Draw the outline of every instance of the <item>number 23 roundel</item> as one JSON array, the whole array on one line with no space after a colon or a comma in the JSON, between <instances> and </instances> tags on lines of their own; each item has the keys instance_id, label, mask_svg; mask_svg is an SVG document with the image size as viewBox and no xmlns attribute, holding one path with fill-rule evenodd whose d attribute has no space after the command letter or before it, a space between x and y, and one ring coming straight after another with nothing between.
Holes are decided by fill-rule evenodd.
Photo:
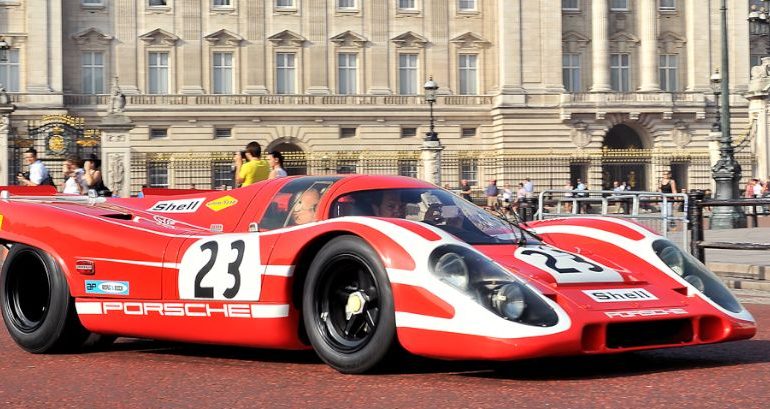
<instances>
[{"instance_id":1,"label":"number 23 roundel","mask_svg":"<svg viewBox=\"0 0 770 409\"><path fill-rule=\"evenodd\" d=\"M622 282L623 278L617 271L581 256L551 247L542 246L520 247L515 250L515 257L552 275L557 283L605 282Z\"/></svg>"},{"instance_id":2,"label":"number 23 roundel","mask_svg":"<svg viewBox=\"0 0 770 409\"><path fill-rule=\"evenodd\" d=\"M253 234L226 234L202 239L195 242L185 251L180 264L178 280L179 294L181 299L202 299L223 300L258 301L260 297L261 280L265 267L260 260L259 237Z\"/></svg>"}]
</instances>

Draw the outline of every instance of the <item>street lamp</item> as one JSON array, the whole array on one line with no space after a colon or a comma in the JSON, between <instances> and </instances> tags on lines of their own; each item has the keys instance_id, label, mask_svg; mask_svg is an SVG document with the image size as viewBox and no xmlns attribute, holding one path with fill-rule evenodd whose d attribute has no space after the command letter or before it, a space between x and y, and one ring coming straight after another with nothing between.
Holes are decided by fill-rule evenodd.
<instances>
[{"instance_id":1,"label":"street lamp","mask_svg":"<svg viewBox=\"0 0 770 409\"><path fill-rule=\"evenodd\" d=\"M7 57L7 52L10 48L10 44L2 37L0 37L0 62L7 62L8 58Z\"/></svg>"},{"instance_id":2,"label":"street lamp","mask_svg":"<svg viewBox=\"0 0 770 409\"><path fill-rule=\"evenodd\" d=\"M721 0L721 25L721 74L719 84L721 88L720 95L722 99L721 110L721 116L718 121L721 132L719 140L719 158L717 162L712 168L712 176L715 181L715 198L721 200L733 200L738 198L738 182L741 176L741 166L735 159L731 135L729 99L730 95L729 82L729 67L726 0ZM741 207L735 206L715 206L710 219L711 229L728 229L746 226L746 218Z\"/></svg>"},{"instance_id":3,"label":"street lamp","mask_svg":"<svg viewBox=\"0 0 770 409\"><path fill-rule=\"evenodd\" d=\"M429 104L430 110L430 130L426 133L425 137L425 141L438 141L438 134L434 130L434 123L433 106L437 99L436 96L436 92L439 87L437 83L433 80L432 75L426 83L425 83L423 87L425 91L425 101Z\"/></svg>"}]
</instances>

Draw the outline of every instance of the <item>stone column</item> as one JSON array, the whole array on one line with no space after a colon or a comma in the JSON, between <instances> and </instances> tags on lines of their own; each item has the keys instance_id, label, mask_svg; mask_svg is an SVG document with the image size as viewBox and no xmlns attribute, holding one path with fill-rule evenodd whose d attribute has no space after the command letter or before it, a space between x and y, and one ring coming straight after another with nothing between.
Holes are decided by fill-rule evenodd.
<instances>
[{"instance_id":1,"label":"stone column","mask_svg":"<svg viewBox=\"0 0 770 409\"><path fill-rule=\"evenodd\" d=\"M9 171L8 142L11 130L11 124L10 115L15 109L15 105L7 101L9 95L2 93L0 96L0 185L4 186L9 184ZM3 94L5 97L3 100Z\"/></svg>"},{"instance_id":2,"label":"stone column","mask_svg":"<svg viewBox=\"0 0 770 409\"><path fill-rule=\"evenodd\" d=\"M641 60L641 80L639 92L653 92L660 91L660 84L658 76L658 58L657 35L657 0L639 0L639 26L641 30L641 44L640 48Z\"/></svg>"},{"instance_id":3,"label":"stone column","mask_svg":"<svg viewBox=\"0 0 770 409\"><path fill-rule=\"evenodd\" d=\"M501 94L520 94L524 92L523 86L522 69L522 61L521 57L522 49L521 29L522 25L521 10L521 0L498 1L499 29L499 39L500 49L499 60L500 88Z\"/></svg>"},{"instance_id":4,"label":"stone column","mask_svg":"<svg viewBox=\"0 0 770 409\"><path fill-rule=\"evenodd\" d=\"M770 96L770 57L763 57L761 65L753 67L751 71L751 81L749 87L749 92L745 95L749 102L749 119L755 118L756 122L755 127L755 132L752 139L752 147L756 157L756 165L752 170L751 176L763 179L770 175L770 142L768 139L770 136L770 121L768 117L770 115L768 100Z\"/></svg>"},{"instance_id":5,"label":"stone column","mask_svg":"<svg viewBox=\"0 0 770 409\"><path fill-rule=\"evenodd\" d=\"M438 140L434 141L424 140L421 149L421 157L422 167L420 177L421 179L441 187L441 154L444 148Z\"/></svg>"},{"instance_id":6,"label":"stone column","mask_svg":"<svg viewBox=\"0 0 770 409\"><path fill-rule=\"evenodd\" d=\"M125 197L130 197L130 173L131 165L130 130L134 128L134 124L129 117L120 112L108 114L102 121L100 128L102 132L101 144L102 162L102 171L104 182L112 191L114 196Z\"/></svg>"},{"instance_id":7,"label":"stone column","mask_svg":"<svg viewBox=\"0 0 770 409\"><path fill-rule=\"evenodd\" d=\"M203 58L204 53L202 40L201 3L199 0L177 0L176 5L183 16L182 23L182 45L178 51L181 55L181 61L194 62L196 63L180 64L181 80L181 86L180 93L185 94L203 94L203 73L200 61L207 61L210 66L210 58Z\"/></svg>"},{"instance_id":8,"label":"stone column","mask_svg":"<svg viewBox=\"0 0 770 409\"><path fill-rule=\"evenodd\" d=\"M607 92L611 91L609 63L609 40L608 36L609 24L609 13L608 0L595 0L591 2L592 6L592 42L593 64L592 68L593 78L592 92Z\"/></svg>"},{"instance_id":9,"label":"stone column","mask_svg":"<svg viewBox=\"0 0 770 409\"><path fill-rule=\"evenodd\" d=\"M266 61L266 43L265 36L262 29L266 24L265 3L261 1L248 1L242 4L244 11L241 15L241 19L240 24L246 28L246 45L243 50L245 62L241 66L245 71L245 80L244 93L249 94L268 94L267 84Z\"/></svg>"},{"instance_id":10,"label":"stone column","mask_svg":"<svg viewBox=\"0 0 770 409\"><path fill-rule=\"evenodd\" d=\"M361 54L362 58L366 58L365 65L365 89L367 93L378 95L385 95L392 94L390 79L390 70L381 67L388 67L392 64L389 60L389 51L392 46L389 36L389 1L367 1L362 3L367 17L364 23L365 32L370 33L370 47L364 47Z\"/></svg>"},{"instance_id":11,"label":"stone column","mask_svg":"<svg viewBox=\"0 0 770 409\"><path fill-rule=\"evenodd\" d=\"M709 53L712 48L711 14L708 6L703 4L702 0L686 0L685 8L686 16L686 35L687 41L686 46L687 52L686 91L710 92L710 86L709 79L714 70L720 63L712 61Z\"/></svg>"},{"instance_id":12,"label":"stone column","mask_svg":"<svg viewBox=\"0 0 770 409\"><path fill-rule=\"evenodd\" d=\"M328 68L327 60L329 39L327 32L329 25L327 18L327 4L326 0L305 0L304 8L307 12L303 13L307 26L307 37L312 46L305 50L305 54L308 58L302 64L307 68L305 76L307 80L306 90L298 89L297 93L305 93L319 95L326 95L330 94Z\"/></svg>"},{"instance_id":13,"label":"stone column","mask_svg":"<svg viewBox=\"0 0 770 409\"><path fill-rule=\"evenodd\" d=\"M123 84L121 87L126 94L139 94L139 73L144 73L147 67L139 67L138 62L137 53L143 51L143 47L138 47L137 26L137 2L134 0L115 0L114 12L117 16L113 19L116 41L112 41L114 55L113 57L114 67L111 74L120 78Z\"/></svg>"}]
</instances>

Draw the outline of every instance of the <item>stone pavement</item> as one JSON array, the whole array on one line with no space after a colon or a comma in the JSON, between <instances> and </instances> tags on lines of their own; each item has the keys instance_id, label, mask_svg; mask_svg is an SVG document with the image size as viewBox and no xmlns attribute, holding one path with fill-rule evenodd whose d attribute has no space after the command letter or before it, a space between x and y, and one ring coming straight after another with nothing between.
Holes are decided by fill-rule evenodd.
<instances>
[{"instance_id":1,"label":"stone pavement","mask_svg":"<svg viewBox=\"0 0 770 409\"><path fill-rule=\"evenodd\" d=\"M721 277L725 283L732 288L741 289L761 290L770 292L770 250L739 250L705 249L705 259L707 266ZM754 228L715 230L705 230L705 241L765 243L770 243L770 227L758 227Z\"/></svg>"}]
</instances>

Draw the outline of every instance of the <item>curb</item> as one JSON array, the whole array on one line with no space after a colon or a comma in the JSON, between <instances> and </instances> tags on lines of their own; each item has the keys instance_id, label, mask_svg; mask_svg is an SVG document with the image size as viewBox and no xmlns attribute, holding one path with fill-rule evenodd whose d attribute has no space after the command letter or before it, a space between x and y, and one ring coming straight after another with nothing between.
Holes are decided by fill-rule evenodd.
<instances>
[{"instance_id":1,"label":"curb","mask_svg":"<svg viewBox=\"0 0 770 409\"><path fill-rule=\"evenodd\" d=\"M744 289L761 291L770 293L770 281L766 280L761 280L739 279L734 278L730 277L721 277L722 281L726 284L728 288L735 289Z\"/></svg>"},{"instance_id":2,"label":"curb","mask_svg":"<svg viewBox=\"0 0 770 409\"><path fill-rule=\"evenodd\" d=\"M767 280L770 278L770 274L768 274L768 266L760 265L716 262L707 262L706 265L711 271L721 276L726 276L738 279L760 280L761 281Z\"/></svg>"}]
</instances>

